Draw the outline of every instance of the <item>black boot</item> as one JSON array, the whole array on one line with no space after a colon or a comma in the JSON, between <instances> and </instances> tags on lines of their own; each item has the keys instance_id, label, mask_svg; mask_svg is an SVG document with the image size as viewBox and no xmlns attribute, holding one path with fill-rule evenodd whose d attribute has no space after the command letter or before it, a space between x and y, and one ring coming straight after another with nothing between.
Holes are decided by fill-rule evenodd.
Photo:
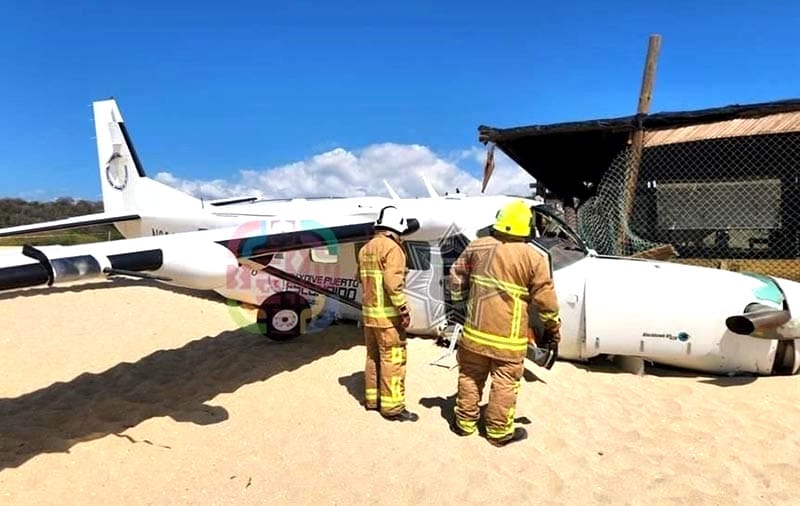
<instances>
[{"instance_id":1,"label":"black boot","mask_svg":"<svg viewBox=\"0 0 800 506\"><path fill-rule=\"evenodd\" d=\"M405 409L399 413L392 415L381 415L386 419L391 421L410 422L415 422L419 419L418 415Z\"/></svg>"},{"instance_id":2,"label":"black boot","mask_svg":"<svg viewBox=\"0 0 800 506\"><path fill-rule=\"evenodd\" d=\"M450 425L450 430L457 435L463 437L468 436L473 434L475 432L468 432L464 430L460 427L455 422Z\"/></svg>"},{"instance_id":3,"label":"black boot","mask_svg":"<svg viewBox=\"0 0 800 506\"><path fill-rule=\"evenodd\" d=\"M498 440L494 440L488 437L487 439L492 445L498 447L502 447L514 442L523 440L527 439L527 430L521 427L517 427L514 431L512 435L504 439Z\"/></svg>"}]
</instances>

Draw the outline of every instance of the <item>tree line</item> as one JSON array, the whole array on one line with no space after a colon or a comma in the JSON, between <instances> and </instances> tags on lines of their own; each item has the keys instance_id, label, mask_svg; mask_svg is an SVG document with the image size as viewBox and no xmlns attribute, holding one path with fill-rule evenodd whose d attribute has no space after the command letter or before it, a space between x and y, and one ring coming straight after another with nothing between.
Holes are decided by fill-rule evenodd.
<instances>
[{"instance_id":1,"label":"tree line","mask_svg":"<svg viewBox=\"0 0 800 506\"><path fill-rule=\"evenodd\" d=\"M43 202L37 201L29 201L17 198L0 198L0 228L31 224L89 214L103 212L103 204L99 201L78 200L68 197L62 197L52 201ZM35 245L54 244L73 244L121 238L121 234L111 225L99 225L55 232L46 232L16 237L4 238L0 241L1 245L18 245L26 243Z\"/></svg>"}]
</instances>

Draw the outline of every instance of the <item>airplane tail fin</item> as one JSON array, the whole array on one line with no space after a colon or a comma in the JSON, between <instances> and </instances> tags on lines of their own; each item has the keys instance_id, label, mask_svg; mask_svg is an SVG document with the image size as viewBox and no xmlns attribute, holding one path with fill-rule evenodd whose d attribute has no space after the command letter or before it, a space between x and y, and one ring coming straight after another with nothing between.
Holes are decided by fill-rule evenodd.
<instances>
[{"instance_id":1,"label":"airplane tail fin","mask_svg":"<svg viewBox=\"0 0 800 506\"><path fill-rule=\"evenodd\" d=\"M202 208L201 200L147 177L134 147L120 111L114 98L93 102L93 107L100 178L105 213L138 213L148 210L170 211L195 210Z\"/></svg>"}]
</instances>

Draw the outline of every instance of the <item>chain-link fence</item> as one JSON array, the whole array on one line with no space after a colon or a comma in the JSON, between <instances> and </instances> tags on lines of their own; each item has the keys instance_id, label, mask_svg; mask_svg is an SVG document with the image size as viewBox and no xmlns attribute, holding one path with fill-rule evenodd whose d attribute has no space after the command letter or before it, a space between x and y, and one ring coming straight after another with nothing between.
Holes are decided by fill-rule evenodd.
<instances>
[{"instance_id":1,"label":"chain-link fence","mask_svg":"<svg viewBox=\"0 0 800 506\"><path fill-rule=\"evenodd\" d=\"M655 257L669 257L674 261L739 271L757 272L800 281L800 136L799 132L743 136L723 136L681 140L679 135L658 132L646 134L641 156L630 146L620 152L602 178L595 195L579 206L577 216L578 231L591 246L601 254L646 256L655 251L661 251Z\"/></svg>"}]
</instances>

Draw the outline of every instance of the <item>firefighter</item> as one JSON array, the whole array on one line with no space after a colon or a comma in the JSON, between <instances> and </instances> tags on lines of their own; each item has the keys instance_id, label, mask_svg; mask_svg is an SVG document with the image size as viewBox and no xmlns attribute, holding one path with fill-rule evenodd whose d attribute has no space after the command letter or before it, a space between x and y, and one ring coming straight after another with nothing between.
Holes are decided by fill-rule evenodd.
<instances>
[{"instance_id":1,"label":"firefighter","mask_svg":"<svg viewBox=\"0 0 800 506\"><path fill-rule=\"evenodd\" d=\"M534 212L522 201L514 201L499 210L490 235L472 241L451 267L449 278L452 299L463 322L463 331L457 356L459 367L458 391L455 410L455 421L451 429L458 435L467 436L476 432L480 413L479 404L487 378L491 376L491 388L485 416L487 440L497 447L527 438L526 429L514 427L515 408L529 339L528 305L535 304L544 334L536 341L556 355L560 338L560 315L548 261L527 242L531 234Z\"/></svg>"},{"instance_id":2,"label":"firefighter","mask_svg":"<svg viewBox=\"0 0 800 506\"><path fill-rule=\"evenodd\" d=\"M358 254L359 273L363 296L362 301L362 314L365 340L367 351L365 371L365 409L379 411L384 418L395 421L418 421L418 415L407 410L405 406L405 381L407 356L406 329L410 324L410 314L404 289L406 268L406 256L401 244L401 237L408 229L408 224L395 206L387 206L382 209L374 225L375 233L372 239L361 248Z\"/></svg>"}]
</instances>

